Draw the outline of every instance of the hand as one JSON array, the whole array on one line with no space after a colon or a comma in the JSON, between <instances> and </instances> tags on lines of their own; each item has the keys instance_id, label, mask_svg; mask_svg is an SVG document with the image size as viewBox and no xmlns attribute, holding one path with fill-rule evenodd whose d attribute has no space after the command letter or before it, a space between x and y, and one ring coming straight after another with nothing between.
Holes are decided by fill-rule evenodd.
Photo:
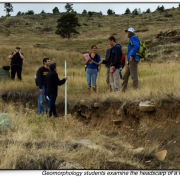
<instances>
[{"instance_id":1,"label":"hand","mask_svg":"<svg viewBox=\"0 0 180 180\"><path fill-rule=\"evenodd\" d=\"M39 89L40 93L43 94L44 94L43 91L43 89Z\"/></svg>"},{"instance_id":2,"label":"hand","mask_svg":"<svg viewBox=\"0 0 180 180\"><path fill-rule=\"evenodd\" d=\"M63 78L66 80L69 78L67 77Z\"/></svg>"},{"instance_id":3,"label":"hand","mask_svg":"<svg viewBox=\"0 0 180 180\"><path fill-rule=\"evenodd\" d=\"M100 61L99 63L101 66L102 62L102 61Z\"/></svg>"},{"instance_id":4,"label":"hand","mask_svg":"<svg viewBox=\"0 0 180 180\"><path fill-rule=\"evenodd\" d=\"M15 52L12 54L15 55L17 53Z\"/></svg>"},{"instance_id":5,"label":"hand","mask_svg":"<svg viewBox=\"0 0 180 180\"><path fill-rule=\"evenodd\" d=\"M131 57L130 55L130 61L134 60L133 59L132 55Z\"/></svg>"},{"instance_id":6,"label":"hand","mask_svg":"<svg viewBox=\"0 0 180 180\"><path fill-rule=\"evenodd\" d=\"M21 54L20 50L19 53L20 54Z\"/></svg>"}]
</instances>

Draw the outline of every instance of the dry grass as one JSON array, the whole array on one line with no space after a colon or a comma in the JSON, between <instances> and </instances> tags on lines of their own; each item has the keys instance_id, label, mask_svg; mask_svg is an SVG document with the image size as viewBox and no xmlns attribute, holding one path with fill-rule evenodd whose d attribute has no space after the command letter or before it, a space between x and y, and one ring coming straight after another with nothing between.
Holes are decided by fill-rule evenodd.
<instances>
[{"instance_id":1,"label":"dry grass","mask_svg":"<svg viewBox=\"0 0 180 180\"><path fill-rule=\"evenodd\" d=\"M52 119L48 121L46 116L38 116L33 110L29 109L25 109L21 106L17 108L17 107L12 104L7 105L0 103L0 109L2 113L5 111L14 122L8 130L9 131L1 132L0 136L1 146L0 144L1 156L0 169L14 169L19 167L24 168L34 168L38 169L43 167L35 165L39 163L45 159L45 158L50 156L65 160L66 161L79 163L83 167L87 169L91 168L96 169L100 168L100 162L104 162L108 160L113 160L117 153L121 153L122 156L121 161L130 162L136 164L136 161L132 162L132 160L130 160L130 156L124 157L125 153L126 147L129 148L129 144L125 146L120 137L117 143L117 138L111 138L111 140L107 137L101 134L99 130L94 129L90 129L70 116L66 120L63 118L59 120ZM59 149L53 146L48 146L49 142L63 143L67 142L71 140L78 140L81 139L87 139L95 143L98 148L94 148L80 147L72 151L68 151L62 144ZM111 147L114 143L121 148L114 152L103 147L107 145ZM34 144L39 142L48 143L44 147L38 148ZM34 143L33 147L28 147L25 143Z\"/></svg>"}]
</instances>

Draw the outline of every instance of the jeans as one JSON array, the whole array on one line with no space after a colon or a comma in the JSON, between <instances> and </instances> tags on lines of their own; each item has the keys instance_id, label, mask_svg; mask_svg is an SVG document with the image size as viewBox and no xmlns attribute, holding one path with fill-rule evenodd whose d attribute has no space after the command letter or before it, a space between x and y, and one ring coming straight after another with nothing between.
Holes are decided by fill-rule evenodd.
<instances>
[{"instance_id":1,"label":"jeans","mask_svg":"<svg viewBox=\"0 0 180 180\"><path fill-rule=\"evenodd\" d=\"M54 117L57 117L58 116L56 110L55 101L56 103L56 96L52 95L50 95L50 106L49 117L53 116L52 115L53 112Z\"/></svg>"},{"instance_id":2,"label":"jeans","mask_svg":"<svg viewBox=\"0 0 180 180\"><path fill-rule=\"evenodd\" d=\"M47 110L49 107L49 101L46 97L46 93L44 85L43 87L42 85L43 93L42 95L39 90L39 85L38 87L38 108L39 114L41 114L47 112ZM45 112L43 106L44 96L46 100L46 103Z\"/></svg>"},{"instance_id":3,"label":"jeans","mask_svg":"<svg viewBox=\"0 0 180 180\"><path fill-rule=\"evenodd\" d=\"M22 70L22 65L12 65L11 68L11 79L14 80L15 79L15 75L17 72L17 76L19 80L22 80L21 74Z\"/></svg>"},{"instance_id":4,"label":"jeans","mask_svg":"<svg viewBox=\"0 0 180 180\"><path fill-rule=\"evenodd\" d=\"M96 86L97 73L97 69L86 69L87 84L88 87L91 86L91 76L92 78L92 82L93 86Z\"/></svg>"}]
</instances>

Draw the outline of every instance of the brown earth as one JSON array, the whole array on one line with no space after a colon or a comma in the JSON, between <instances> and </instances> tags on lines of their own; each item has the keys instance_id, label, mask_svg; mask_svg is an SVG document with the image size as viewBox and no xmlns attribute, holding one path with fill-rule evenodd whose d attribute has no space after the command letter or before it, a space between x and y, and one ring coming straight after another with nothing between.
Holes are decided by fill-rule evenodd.
<instances>
[{"instance_id":1,"label":"brown earth","mask_svg":"<svg viewBox=\"0 0 180 180\"><path fill-rule=\"evenodd\" d=\"M134 149L138 149L140 147L147 149L156 146L156 150L150 153L144 151L133 154L133 158L139 159L141 163L143 163L144 167L148 169L157 168L179 168L180 164L180 154L179 150L180 146L179 138L180 134L180 100L171 98L168 99L160 100L156 102L151 101L155 104L155 109L149 112L143 111L140 110L139 105L140 102L122 102L118 100L114 99L107 99L103 101L97 100L88 99L84 99L78 102L68 102L68 113L75 117L78 121L82 122L86 126L88 126L97 130L100 130L102 134L110 138L113 137L119 138L131 144ZM132 166L129 166L113 162L102 162L102 168L117 169L125 167L125 169L129 167L131 170ZM167 150L167 155L166 160L162 162L158 161L154 155L155 151L160 151L163 150ZM63 116L64 112L64 101L61 101L61 103L57 103L57 108L59 115ZM112 150L116 150L118 148L123 148L115 145L110 147L106 146L106 149ZM8 96L4 93L2 97L4 101L8 102ZM32 108L37 106L35 102L31 101ZM18 96L14 96L11 94L16 102L18 101ZM28 98L26 94L23 98L21 95L21 100L27 98ZM37 99L36 97L32 98L29 94L29 98L30 99ZM27 100L21 102L28 102ZM117 165L115 167L114 163Z\"/></svg>"}]
</instances>

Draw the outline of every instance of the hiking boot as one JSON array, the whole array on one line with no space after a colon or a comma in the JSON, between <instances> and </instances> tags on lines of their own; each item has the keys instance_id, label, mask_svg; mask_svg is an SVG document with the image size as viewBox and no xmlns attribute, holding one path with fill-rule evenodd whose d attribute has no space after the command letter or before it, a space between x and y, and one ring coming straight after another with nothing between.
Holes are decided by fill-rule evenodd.
<instances>
[{"instance_id":1,"label":"hiking boot","mask_svg":"<svg viewBox=\"0 0 180 180\"><path fill-rule=\"evenodd\" d=\"M93 86L93 91L96 92L96 86Z\"/></svg>"},{"instance_id":2,"label":"hiking boot","mask_svg":"<svg viewBox=\"0 0 180 180\"><path fill-rule=\"evenodd\" d=\"M88 86L87 89L90 90L91 88L91 86Z\"/></svg>"}]
</instances>

